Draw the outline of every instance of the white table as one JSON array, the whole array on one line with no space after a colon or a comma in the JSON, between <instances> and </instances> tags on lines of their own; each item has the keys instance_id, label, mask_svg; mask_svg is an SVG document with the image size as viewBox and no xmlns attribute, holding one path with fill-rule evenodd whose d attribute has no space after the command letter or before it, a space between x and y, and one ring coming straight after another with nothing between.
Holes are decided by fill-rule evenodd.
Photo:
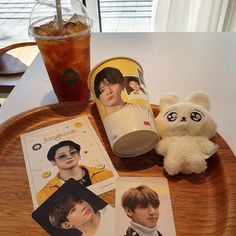
<instances>
[{"instance_id":1,"label":"white table","mask_svg":"<svg viewBox=\"0 0 236 236\"><path fill-rule=\"evenodd\" d=\"M91 43L91 63L92 67L103 60L111 57L120 56L126 56L131 57L140 62L144 70L144 76L151 103L158 104L161 96L166 92L174 91L178 93L184 98L189 93L194 90L204 90L209 94L212 106L210 112L214 117L218 124L218 131L230 146L235 155L236 153L236 112L235 108L236 96L236 33L93 33ZM40 55L38 55L16 86L3 105L0 109L0 123L13 116L21 112L40 106L48 104L56 103L57 99L53 91Z\"/></svg>"}]
</instances>

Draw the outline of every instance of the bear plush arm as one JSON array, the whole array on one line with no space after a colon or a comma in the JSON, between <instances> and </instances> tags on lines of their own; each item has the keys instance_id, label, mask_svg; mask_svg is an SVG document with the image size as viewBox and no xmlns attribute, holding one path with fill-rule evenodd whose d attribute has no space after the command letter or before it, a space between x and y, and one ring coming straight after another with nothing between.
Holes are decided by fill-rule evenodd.
<instances>
[{"instance_id":1,"label":"bear plush arm","mask_svg":"<svg viewBox=\"0 0 236 236\"><path fill-rule=\"evenodd\" d=\"M203 152L206 156L206 158L208 158L217 152L217 151L219 147L219 146L206 138L200 137L199 138L199 143L202 149L202 154ZM198 138L197 136L196 138Z\"/></svg>"}]
</instances>

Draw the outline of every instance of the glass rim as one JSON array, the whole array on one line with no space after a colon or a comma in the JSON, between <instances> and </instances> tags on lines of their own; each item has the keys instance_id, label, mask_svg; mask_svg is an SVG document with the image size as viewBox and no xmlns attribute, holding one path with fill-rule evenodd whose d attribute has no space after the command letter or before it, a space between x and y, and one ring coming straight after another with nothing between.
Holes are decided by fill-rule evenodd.
<instances>
[{"instance_id":1,"label":"glass rim","mask_svg":"<svg viewBox=\"0 0 236 236\"><path fill-rule=\"evenodd\" d=\"M88 25L87 23L87 28L81 31L69 34L61 35L57 35L55 36L51 35L47 35L43 36L35 33L33 29L37 23L41 22L44 20L50 19L55 16L50 16L40 19L37 20L30 24L28 28L28 32L29 36L35 38L33 39L48 40L63 40L73 38L80 36L81 38L85 36L90 34L91 33L92 25L92 21L89 17L85 16L83 16L89 23Z\"/></svg>"}]
</instances>

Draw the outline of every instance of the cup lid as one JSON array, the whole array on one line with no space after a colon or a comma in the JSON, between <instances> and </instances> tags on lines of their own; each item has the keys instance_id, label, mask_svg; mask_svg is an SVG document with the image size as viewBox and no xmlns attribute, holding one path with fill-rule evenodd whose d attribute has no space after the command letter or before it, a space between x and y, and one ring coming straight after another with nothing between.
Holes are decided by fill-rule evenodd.
<instances>
[{"instance_id":1,"label":"cup lid","mask_svg":"<svg viewBox=\"0 0 236 236\"><path fill-rule=\"evenodd\" d=\"M56 0L39 0L32 9L29 20L29 25L28 32L30 37L50 40L53 35L53 39L58 38L59 40L62 36L58 34L50 35L46 33L47 29L49 30L58 29L58 21L56 4ZM75 36L81 35L82 37L86 34L90 33L92 26L92 21L89 16L89 14L86 8L80 0L61 0L61 11L63 26L67 29L69 22L69 27L73 24L77 24L82 23L80 29L75 32L69 32L68 35L66 30L65 34L63 35L63 39L65 36L68 38ZM33 29L43 27L42 32L44 31L45 33L40 35ZM49 21L51 23L48 25Z\"/></svg>"}]
</instances>

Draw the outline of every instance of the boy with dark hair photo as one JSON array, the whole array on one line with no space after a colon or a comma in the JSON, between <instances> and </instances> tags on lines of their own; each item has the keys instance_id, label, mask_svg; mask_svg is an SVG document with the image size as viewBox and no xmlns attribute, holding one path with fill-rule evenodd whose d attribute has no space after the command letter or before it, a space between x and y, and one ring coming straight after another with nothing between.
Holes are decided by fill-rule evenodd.
<instances>
[{"instance_id":1,"label":"boy with dark hair photo","mask_svg":"<svg viewBox=\"0 0 236 236\"><path fill-rule=\"evenodd\" d=\"M163 177L119 177L116 181L116 199L115 203L116 211L116 225L115 236L176 236L176 232L175 227L168 183L167 179Z\"/></svg>"},{"instance_id":2,"label":"boy with dark hair photo","mask_svg":"<svg viewBox=\"0 0 236 236\"><path fill-rule=\"evenodd\" d=\"M107 213L106 207L103 208L95 212L94 208L92 206L89 202L82 198L77 198L72 195L64 195L57 199L54 206L49 213L49 219L51 224L55 227L63 229L75 229L79 230L82 234L87 236L91 235L101 235L101 232L104 232L105 227L104 223Z\"/></svg>"},{"instance_id":3,"label":"boy with dark hair photo","mask_svg":"<svg viewBox=\"0 0 236 236\"><path fill-rule=\"evenodd\" d=\"M123 108L126 104L126 102L122 99L121 94L124 89L124 80L123 75L120 71L119 69L111 67L106 67L97 74L94 81L94 91L96 96L101 102L104 106L106 113L106 115L109 115Z\"/></svg>"},{"instance_id":4,"label":"boy with dark hair photo","mask_svg":"<svg viewBox=\"0 0 236 236\"><path fill-rule=\"evenodd\" d=\"M145 88L142 88L138 77L134 76L125 76L124 78L127 82L128 86L127 90L129 99L142 99L147 100L148 98L144 89Z\"/></svg>"},{"instance_id":5,"label":"boy with dark hair photo","mask_svg":"<svg viewBox=\"0 0 236 236\"><path fill-rule=\"evenodd\" d=\"M37 194L37 201L39 205L43 203L46 199L60 187L70 178L73 178L79 181L82 185L86 187L104 180L109 178L113 176L112 172L104 168L100 168L85 166L79 164L80 156L80 152L81 148L80 145L70 140L64 140L52 146L49 150L47 156L48 161L50 161L52 165L57 167L59 171L57 175L46 184Z\"/></svg>"},{"instance_id":6,"label":"boy with dark hair photo","mask_svg":"<svg viewBox=\"0 0 236 236\"><path fill-rule=\"evenodd\" d=\"M162 236L162 234L158 231L157 227L157 223L159 218L159 208L160 202L158 194L153 190L147 186L141 184L139 187L133 188L128 189L122 196L121 202L126 214L131 220L130 225L127 230L125 236Z\"/></svg>"},{"instance_id":7,"label":"boy with dark hair photo","mask_svg":"<svg viewBox=\"0 0 236 236\"><path fill-rule=\"evenodd\" d=\"M115 213L114 208L101 199L86 188L80 185L79 182L73 179L69 179L65 184L45 201L32 215L35 220L51 235L60 236L65 235L72 236L95 236L114 235Z\"/></svg>"}]
</instances>

